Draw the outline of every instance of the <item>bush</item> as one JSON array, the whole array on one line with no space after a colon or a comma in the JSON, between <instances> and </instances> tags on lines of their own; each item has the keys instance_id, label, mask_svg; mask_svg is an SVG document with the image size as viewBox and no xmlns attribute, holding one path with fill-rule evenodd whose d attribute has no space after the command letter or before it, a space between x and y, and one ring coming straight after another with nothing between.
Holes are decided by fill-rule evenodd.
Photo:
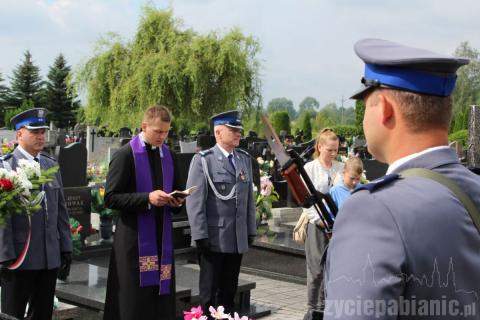
<instances>
[{"instance_id":1,"label":"bush","mask_svg":"<svg viewBox=\"0 0 480 320\"><path fill-rule=\"evenodd\" d=\"M279 112L275 112L271 114L271 122L273 127L277 133L279 135L281 130L285 130L288 135L290 132L290 119L287 111L279 111Z\"/></svg>"},{"instance_id":2,"label":"bush","mask_svg":"<svg viewBox=\"0 0 480 320\"><path fill-rule=\"evenodd\" d=\"M464 147L466 147L468 142L468 130L466 129L462 129L464 130L459 130L452 133L448 136L450 142L456 141L460 142L463 146Z\"/></svg>"},{"instance_id":3,"label":"bush","mask_svg":"<svg viewBox=\"0 0 480 320\"><path fill-rule=\"evenodd\" d=\"M351 125L335 125L337 126L332 126L332 128L337 135L347 139L348 138L355 136L361 136L362 134L362 130L360 130L357 126Z\"/></svg>"}]
</instances>

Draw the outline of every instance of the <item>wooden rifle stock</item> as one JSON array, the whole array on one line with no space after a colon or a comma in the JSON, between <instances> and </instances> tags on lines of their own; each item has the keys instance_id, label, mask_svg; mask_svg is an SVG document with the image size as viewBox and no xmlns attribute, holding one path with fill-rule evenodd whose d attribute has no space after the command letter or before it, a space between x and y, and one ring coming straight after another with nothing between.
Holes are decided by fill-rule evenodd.
<instances>
[{"instance_id":1,"label":"wooden rifle stock","mask_svg":"<svg viewBox=\"0 0 480 320\"><path fill-rule=\"evenodd\" d=\"M300 174L296 163L291 163L286 169L281 171L282 176L285 178L295 200L297 204L303 206L311 196L312 195L306 186Z\"/></svg>"}]
</instances>

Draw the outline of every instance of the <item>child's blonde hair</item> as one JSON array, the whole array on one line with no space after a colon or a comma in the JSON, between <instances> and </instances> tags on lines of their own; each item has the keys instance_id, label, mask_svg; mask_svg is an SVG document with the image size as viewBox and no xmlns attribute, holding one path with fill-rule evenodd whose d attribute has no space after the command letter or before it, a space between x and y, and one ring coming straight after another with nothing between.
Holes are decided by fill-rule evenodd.
<instances>
[{"instance_id":1,"label":"child's blonde hair","mask_svg":"<svg viewBox=\"0 0 480 320\"><path fill-rule=\"evenodd\" d=\"M344 169L346 173L348 171L361 175L363 172L363 163L360 158L356 157L350 157L345 163Z\"/></svg>"}]
</instances>

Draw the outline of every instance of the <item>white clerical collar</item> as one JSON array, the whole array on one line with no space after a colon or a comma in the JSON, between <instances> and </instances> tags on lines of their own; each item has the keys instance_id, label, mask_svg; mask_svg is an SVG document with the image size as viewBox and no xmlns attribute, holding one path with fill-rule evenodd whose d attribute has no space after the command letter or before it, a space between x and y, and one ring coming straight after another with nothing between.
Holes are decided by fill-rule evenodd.
<instances>
[{"instance_id":1,"label":"white clerical collar","mask_svg":"<svg viewBox=\"0 0 480 320\"><path fill-rule=\"evenodd\" d=\"M143 147L145 147L145 143L146 141L144 137L144 132L142 131L139 135L141 142ZM153 146L153 145L151 146L154 151L157 147L159 149L159 153L161 158L163 158L163 152L161 146Z\"/></svg>"},{"instance_id":2,"label":"white clerical collar","mask_svg":"<svg viewBox=\"0 0 480 320\"><path fill-rule=\"evenodd\" d=\"M19 145L18 144L17 148L25 157L28 161L34 161L35 156L33 156L24 149ZM39 161L40 159L40 153L38 153L38 155L36 157Z\"/></svg>"},{"instance_id":3,"label":"white clerical collar","mask_svg":"<svg viewBox=\"0 0 480 320\"><path fill-rule=\"evenodd\" d=\"M217 143L217 145L220 150L225 157L225 159L226 157L227 159L230 154L234 155L234 154L233 150L231 153L228 152Z\"/></svg>"},{"instance_id":4,"label":"white clerical collar","mask_svg":"<svg viewBox=\"0 0 480 320\"><path fill-rule=\"evenodd\" d=\"M420 152L412 154L409 155L396 160L389 166L386 174L390 174L391 173L405 163L409 161L425 154L431 152L443 149L448 149L451 147L447 146L438 146L434 147L428 148Z\"/></svg>"}]
</instances>

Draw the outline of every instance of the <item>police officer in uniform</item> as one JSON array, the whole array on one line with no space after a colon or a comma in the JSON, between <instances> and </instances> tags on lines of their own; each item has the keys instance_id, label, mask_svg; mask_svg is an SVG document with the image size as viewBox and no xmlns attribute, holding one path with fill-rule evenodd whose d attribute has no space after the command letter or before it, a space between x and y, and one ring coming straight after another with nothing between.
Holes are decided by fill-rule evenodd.
<instances>
[{"instance_id":1,"label":"police officer in uniform","mask_svg":"<svg viewBox=\"0 0 480 320\"><path fill-rule=\"evenodd\" d=\"M480 206L480 179L460 164L455 151L448 148L448 131L452 114L452 92L455 85L457 68L468 63L467 59L453 57L378 39L365 39L356 43L355 52L366 63L362 89L351 98L365 101L365 111L363 125L369 151L377 159L389 165L387 176L357 189L339 210L327 255L325 279L327 301L324 318L361 319L373 318L388 319L455 319L460 316L478 319L480 286L480 234L474 222L475 212ZM444 184L422 174L407 175L405 170L413 168L428 169L449 179L467 194L474 204L468 211L467 200L462 200Z\"/></svg>"},{"instance_id":2,"label":"police officer in uniform","mask_svg":"<svg viewBox=\"0 0 480 320\"><path fill-rule=\"evenodd\" d=\"M64 198L61 178L59 170L55 175L55 180L42 186L46 196L42 201L42 209L31 216L31 228L27 215L19 214L12 215L5 226L0 228L0 262L3 266L1 278L1 312L20 318L24 317L27 301L30 307L28 311L30 319L51 319L53 310L54 294L58 269L68 269L71 261L72 246L69 225L69 218ZM15 127L18 146L13 152L3 157L0 163L3 168L15 170L20 159L39 162L41 169L47 169L58 165L55 159L42 152L45 142L45 132L48 127L46 120L47 109L35 108L23 112L13 117L11 121ZM30 231L31 235L28 250L22 255ZM23 262L16 269L10 270L18 265L22 258Z\"/></svg>"},{"instance_id":3,"label":"police officer in uniform","mask_svg":"<svg viewBox=\"0 0 480 320\"><path fill-rule=\"evenodd\" d=\"M220 305L225 307L226 312L233 312L234 298L238 285L238 279L242 256L254 240L256 234L255 215L255 200L253 196L252 173L252 165L250 156L244 151L237 148L241 137L242 126L239 111L228 111L215 116L211 119L214 129L216 145L210 149L201 152L195 155L191 163L187 183L187 188L195 186L199 189L186 199L186 207L191 230L192 241L198 249L200 262L200 272L199 287L201 303L204 308Z\"/></svg>"}]
</instances>

